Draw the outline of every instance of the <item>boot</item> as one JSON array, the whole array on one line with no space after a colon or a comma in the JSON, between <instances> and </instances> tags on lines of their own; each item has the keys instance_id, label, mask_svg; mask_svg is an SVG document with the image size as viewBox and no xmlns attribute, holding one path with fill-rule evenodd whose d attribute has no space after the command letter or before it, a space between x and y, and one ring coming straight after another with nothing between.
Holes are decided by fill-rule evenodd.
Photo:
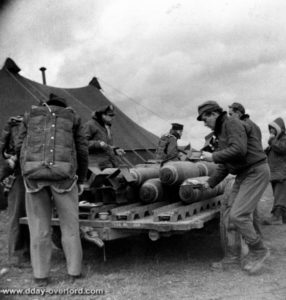
<instances>
[{"instance_id":1,"label":"boot","mask_svg":"<svg viewBox=\"0 0 286 300\"><path fill-rule=\"evenodd\" d=\"M244 262L245 262L243 268L246 271L250 274L253 274L259 271L262 267L265 260L270 256L270 252L268 248L265 247L262 241L262 239L254 244L249 244L249 252L247 256L245 257Z\"/></svg>"}]
</instances>

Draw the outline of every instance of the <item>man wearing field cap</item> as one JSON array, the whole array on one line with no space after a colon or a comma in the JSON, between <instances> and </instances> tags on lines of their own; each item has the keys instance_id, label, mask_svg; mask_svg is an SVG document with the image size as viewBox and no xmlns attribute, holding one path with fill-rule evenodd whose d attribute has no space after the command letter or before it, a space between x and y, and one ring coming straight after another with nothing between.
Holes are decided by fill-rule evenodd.
<instances>
[{"instance_id":1,"label":"man wearing field cap","mask_svg":"<svg viewBox=\"0 0 286 300\"><path fill-rule=\"evenodd\" d=\"M160 160L179 160L179 151L177 143L177 140L181 138L183 131L183 125L178 123L171 123L172 126L169 132L161 136L161 137L158 144L155 155L155 159Z\"/></svg>"},{"instance_id":2,"label":"man wearing field cap","mask_svg":"<svg viewBox=\"0 0 286 300\"><path fill-rule=\"evenodd\" d=\"M232 114L239 113L242 115L245 115L245 109L243 105L237 102L232 103L229 107L229 115L233 116L232 115Z\"/></svg>"},{"instance_id":3,"label":"man wearing field cap","mask_svg":"<svg viewBox=\"0 0 286 300\"><path fill-rule=\"evenodd\" d=\"M118 163L115 156L121 156L125 154L125 151L122 149L113 145L113 141L112 130L111 130L113 119L115 115L115 110L113 105L110 104L100 108L96 111L92 113L91 119L87 121L84 125L85 136L88 141L88 146L90 157L90 162L92 166L100 171L106 168L110 168L117 167Z\"/></svg>"},{"instance_id":4,"label":"man wearing field cap","mask_svg":"<svg viewBox=\"0 0 286 300\"><path fill-rule=\"evenodd\" d=\"M53 203L55 204L59 218L62 237L61 241L66 259L68 276L69 280L73 281L81 276L82 251L79 228L78 205L78 196L82 192L88 165L88 149L80 118L72 108L68 107L65 99L51 93L49 99L41 105L31 107L30 112L25 114L19 133L15 149L17 156L20 160L22 172L26 189L26 207L31 238L30 248L31 252L31 258L35 283L39 286L44 286L48 284L49 280L52 253L51 232L51 220Z\"/></svg>"},{"instance_id":5,"label":"man wearing field cap","mask_svg":"<svg viewBox=\"0 0 286 300\"><path fill-rule=\"evenodd\" d=\"M249 246L249 252L245 259L242 268L252 274L261 269L264 261L270 255L269 251L265 246L260 235L256 231L253 225L253 213L256 208L259 201L268 184L270 175L269 167L266 161L266 156L264 152L260 141L252 135L250 126L245 122L241 122L239 119L227 116L227 113L219 106L217 102L212 100L205 102L198 107L198 121L203 121L207 127L214 131L218 141L218 149L213 153L203 152L202 155L205 160L219 164L216 173L210 177L205 186L213 188L229 174L237 175L228 201L228 209L226 210L229 220L228 224L233 224Z\"/></svg>"}]
</instances>

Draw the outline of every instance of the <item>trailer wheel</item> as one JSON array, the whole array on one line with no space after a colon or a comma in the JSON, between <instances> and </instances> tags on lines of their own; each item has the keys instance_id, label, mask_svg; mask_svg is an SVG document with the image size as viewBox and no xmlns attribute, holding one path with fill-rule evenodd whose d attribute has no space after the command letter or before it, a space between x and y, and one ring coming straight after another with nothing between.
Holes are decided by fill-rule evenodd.
<instances>
[{"instance_id":1,"label":"trailer wheel","mask_svg":"<svg viewBox=\"0 0 286 300\"><path fill-rule=\"evenodd\" d=\"M224 218L223 218L227 205L228 201L232 188L234 181L234 177L231 177L226 179L227 181L223 197L222 198L222 202L220 212L220 223L219 221L220 237L221 247L223 251L224 254L226 254L226 249L228 244L228 240L227 235L226 226L224 222Z\"/></svg>"},{"instance_id":2,"label":"trailer wheel","mask_svg":"<svg viewBox=\"0 0 286 300\"><path fill-rule=\"evenodd\" d=\"M61 236L61 232L60 227L57 227L53 226L52 229L52 234L51 236L53 244L59 249L60 249L64 248L62 247Z\"/></svg>"}]
</instances>

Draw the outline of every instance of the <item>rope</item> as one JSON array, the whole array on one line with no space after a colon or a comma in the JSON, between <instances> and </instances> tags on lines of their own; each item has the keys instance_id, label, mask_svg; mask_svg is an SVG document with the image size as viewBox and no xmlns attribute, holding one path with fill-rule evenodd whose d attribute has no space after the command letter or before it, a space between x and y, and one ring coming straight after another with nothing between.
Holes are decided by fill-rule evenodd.
<instances>
[{"instance_id":1,"label":"rope","mask_svg":"<svg viewBox=\"0 0 286 300\"><path fill-rule=\"evenodd\" d=\"M33 94L25 85L21 82L11 73L6 69L7 73L23 88L38 102L41 103L42 101Z\"/></svg>"},{"instance_id":2,"label":"rope","mask_svg":"<svg viewBox=\"0 0 286 300\"><path fill-rule=\"evenodd\" d=\"M157 116L159 118L164 121L168 121L167 120L163 118L159 115L147 107L143 105L139 102L137 101L133 98L129 96L123 92L115 88L111 85L105 81L101 78L100 79L100 80L113 89L124 96L132 102L133 102L140 106L144 108L148 111L152 113L152 114Z\"/></svg>"},{"instance_id":3,"label":"rope","mask_svg":"<svg viewBox=\"0 0 286 300\"><path fill-rule=\"evenodd\" d=\"M67 89L62 89L64 92L80 104L80 105L85 107L88 111L92 112L92 109L82 102L77 98L66 90Z\"/></svg>"}]
</instances>

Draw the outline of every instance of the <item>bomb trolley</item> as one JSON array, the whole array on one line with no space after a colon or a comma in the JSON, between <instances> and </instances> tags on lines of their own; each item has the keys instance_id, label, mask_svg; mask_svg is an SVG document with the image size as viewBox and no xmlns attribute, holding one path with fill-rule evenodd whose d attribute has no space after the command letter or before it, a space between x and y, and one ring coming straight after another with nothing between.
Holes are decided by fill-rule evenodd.
<instances>
[{"instance_id":1,"label":"bomb trolley","mask_svg":"<svg viewBox=\"0 0 286 300\"><path fill-rule=\"evenodd\" d=\"M92 242L101 248L104 244L104 242L143 234L147 234L152 241L155 241L162 237L168 237L175 234L182 234L194 229L200 229L204 227L206 223L214 219L219 219L224 204L227 200L233 182L233 178L229 178L224 194L206 199L195 203L186 204L181 201L172 202L162 201L147 204L137 201L131 203L125 202L121 199L120 203L107 203L101 202L93 203L82 201L79 204L79 220L82 238ZM52 219L51 224L54 230L55 235L53 240L60 247L59 226L59 220L55 215ZM222 223L220 227L221 238L223 249L225 246L225 230ZM27 224L27 218L20 219L20 224Z\"/></svg>"}]
</instances>

